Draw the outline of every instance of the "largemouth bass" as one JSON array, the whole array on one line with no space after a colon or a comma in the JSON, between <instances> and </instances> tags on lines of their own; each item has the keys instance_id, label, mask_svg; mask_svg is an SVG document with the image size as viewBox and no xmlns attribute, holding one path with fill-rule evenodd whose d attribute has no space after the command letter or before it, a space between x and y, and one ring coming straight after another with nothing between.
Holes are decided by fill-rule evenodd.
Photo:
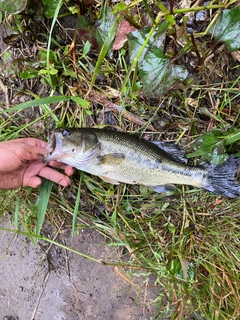
<instances>
[{"instance_id":1,"label":"largemouth bass","mask_svg":"<svg viewBox=\"0 0 240 320\"><path fill-rule=\"evenodd\" d=\"M240 196L240 186L236 180L236 176L240 163L240 157L230 156L228 161L221 165L217 165L209 164L205 166L191 166L184 163L179 148L170 144L166 149L166 143L154 143L141 139L129 134L125 133L107 130L90 128L60 128L50 132L49 135L46 154L43 160L48 162L54 160L65 163L85 172L98 176L105 181L114 184L124 183L131 184L137 184L149 186L155 191L160 193L174 190L174 184L189 185L205 189L214 193L233 198Z\"/></svg>"}]
</instances>

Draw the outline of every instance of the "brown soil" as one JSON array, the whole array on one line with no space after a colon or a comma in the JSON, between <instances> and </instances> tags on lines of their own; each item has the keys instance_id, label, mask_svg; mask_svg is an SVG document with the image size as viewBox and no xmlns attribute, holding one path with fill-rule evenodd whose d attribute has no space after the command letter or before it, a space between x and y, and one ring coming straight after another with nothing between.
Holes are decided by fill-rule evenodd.
<instances>
[{"instance_id":1,"label":"brown soil","mask_svg":"<svg viewBox=\"0 0 240 320\"><path fill-rule=\"evenodd\" d=\"M114 268L92 261L77 254L52 245L50 249L48 244L41 242L35 245L32 241L23 236L12 234L8 232L0 231L0 320L7 320L80 320L84 319L89 320L149 320L149 310L146 309L145 304L150 298L156 297L157 291L156 287L149 290L136 284L142 279L137 279L134 286L119 276ZM83 229L80 234L72 238L69 230L62 231L61 236L62 242L68 246L86 254L102 260L109 258L114 259L115 255L111 247L107 246L104 237L96 231L89 229ZM0 227L10 227L11 222L5 220L0 223ZM148 285L152 282L150 278ZM141 291L140 297L137 295Z\"/></svg>"}]
</instances>

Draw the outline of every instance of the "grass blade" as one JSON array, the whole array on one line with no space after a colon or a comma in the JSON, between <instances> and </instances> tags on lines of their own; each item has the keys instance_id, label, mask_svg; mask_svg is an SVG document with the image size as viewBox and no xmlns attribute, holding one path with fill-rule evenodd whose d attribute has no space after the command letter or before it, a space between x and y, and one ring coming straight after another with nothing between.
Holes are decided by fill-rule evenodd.
<instances>
[{"instance_id":1,"label":"grass blade","mask_svg":"<svg viewBox=\"0 0 240 320\"><path fill-rule=\"evenodd\" d=\"M74 208L74 212L72 220L72 236L73 238L74 234L76 224L76 220L79 209L80 198L81 194L81 185L82 175L81 175L79 180L79 184L77 196Z\"/></svg>"},{"instance_id":2,"label":"grass blade","mask_svg":"<svg viewBox=\"0 0 240 320\"><path fill-rule=\"evenodd\" d=\"M53 182L49 180L44 180L40 188L40 192L39 197L37 201L38 218L36 228L36 234L39 235L44 221L47 207L49 200L50 195L53 184Z\"/></svg>"},{"instance_id":3,"label":"grass blade","mask_svg":"<svg viewBox=\"0 0 240 320\"><path fill-rule=\"evenodd\" d=\"M103 264L108 264L101 260L100 260L88 255L74 249L70 247L60 243L47 237L38 235L34 233L25 232L2 227L0 227L1 232L2 231L5 231L10 233L14 233L14 236L17 234L21 235L38 240L42 240L55 245L59 247L74 253L79 255L83 257L98 263ZM11 241L15 238L13 237L13 238Z\"/></svg>"},{"instance_id":4,"label":"grass blade","mask_svg":"<svg viewBox=\"0 0 240 320\"><path fill-rule=\"evenodd\" d=\"M94 71L93 76L91 81L89 90L91 90L99 73L102 63L113 41L115 36L116 30L118 26L120 20L120 16L118 16L116 20L113 24L111 28L110 27L109 35L105 42L104 43L99 55Z\"/></svg>"},{"instance_id":5,"label":"grass blade","mask_svg":"<svg viewBox=\"0 0 240 320\"><path fill-rule=\"evenodd\" d=\"M17 231L18 227L18 221L19 213L20 203L20 199L17 195L16 200L16 202L14 216L14 227Z\"/></svg>"},{"instance_id":6,"label":"grass blade","mask_svg":"<svg viewBox=\"0 0 240 320\"><path fill-rule=\"evenodd\" d=\"M38 99L28 101L21 103L6 110L0 110L0 114L3 113L14 111L20 111L30 107L37 106L45 104L57 103L63 101L67 101L71 99L71 97L63 96L53 96L49 97L46 97Z\"/></svg>"}]
</instances>

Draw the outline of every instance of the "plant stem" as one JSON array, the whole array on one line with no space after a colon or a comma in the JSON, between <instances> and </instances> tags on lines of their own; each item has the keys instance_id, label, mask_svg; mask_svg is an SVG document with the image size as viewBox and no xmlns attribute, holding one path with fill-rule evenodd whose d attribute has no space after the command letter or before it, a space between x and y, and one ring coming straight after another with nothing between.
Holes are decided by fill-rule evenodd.
<instances>
[{"instance_id":1,"label":"plant stem","mask_svg":"<svg viewBox=\"0 0 240 320\"><path fill-rule=\"evenodd\" d=\"M173 14L185 13L199 11L204 10L217 9L224 8L227 6L223 4L219 4L217 5L210 5L202 6L191 8L182 8L173 10Z\"/></svg>"},{"instance_id":2,"label":"plant stem","mask_svg":"<svg viewBox=\"0 0 240 320\"><path fill-rule=\"evenodd\" d=\"M162 16L162 12L159 12L157 17L153 26L148 34L148 35L144 43L138 53L134 60L132 62L129 68L128 73L127 73L122 85L120 93L124 93L126 88L126 85L131 74L135 66L144 50L147 44L160 20Z\"/></svg>"}]
</instances>

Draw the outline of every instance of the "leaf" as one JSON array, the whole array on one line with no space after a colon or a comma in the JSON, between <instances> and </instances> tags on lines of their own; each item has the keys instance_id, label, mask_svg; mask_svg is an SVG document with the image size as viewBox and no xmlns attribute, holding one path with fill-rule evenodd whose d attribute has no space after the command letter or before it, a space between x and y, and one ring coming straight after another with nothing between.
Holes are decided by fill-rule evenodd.
<instances>
[{"instance_id":1,"label":"leaf","mask_svg":"<svg viewBox=\"0 0 240 320\"><path fill-rule=\"evenodd\" d=\"M169 270L171 274L178 278L183 279L183 272L182 268L181 263L178 258L171 260L170 266Z\"/></svg>"},{"instance_id":2,"label":"leaf","mask_svg":"<svg viewBox=\"0 0 240 320\"><path fill-rule=\"evenodd\" d=\"M142 82L144 91L146 95L151 97L153 96L160 95L167 91L174 86L175 82L180 80L181 81L185 80L188 74L185 68L181 66L177 66L173 65L171 60L166 58L163 51L163 45L165 38L165 29L167 28L168 22L164 22L154 32L152 36L147 44L144 49L142 54L138 60L139 75ZM135 31L127 35L129 44L130 58L131 62L133 61L144 44L150 29L147 27L140 30Z\"/></svg>"},{"instance_id":3,"label":"leaf","mask_svg":"<svg viewBox=\"0 0 240 320\"><path fill-rule=\"evenodd\" d=\"M128 7L128 5L124 3L121 2L119 3L115 6L111 12L113 14L121 13L125 11L127 11Z\"/></svg>"},{"instance_id":4,"label":"leaf","mask_svg":"<svg viewBox=\"0 0 240 320\"><path fill-rule=\"evenodd\" d=\"M20 207L20 200L19 196L16 196L16 203L14 215L14 229L17 230L18 228L19 211Z\"/></svg>"},{"instance_id":5,"label":"leaf","mask_svg":"<svg viewBox=\"0 0 240 320\"><path fill-rule=\"evenodd\" d=\"M36 77L38 75L38 71L30 68L26 68L24 71L19 73L20 78L25 79L30 79Z\"/></svg>"},{"instance_id":6,"label":"leaf","mask_svg":"<svg viewBox=\"0 0 240 320\"><path fill-rule=\"evenodd\" d=\"M235 150L234 144L240 140L240 132L230 128L228 131L222 132L219 130L215 130L208 132L204 134L197 140L193 146L193 148L195 151L187 156L189 158L200 156L209 162L216 164L221 164L225 162L229 157L226 151L227 147L229 152L234 152Z\"/></svg>"},{"instance_id":7,"label":"leaf","mask_svg":"<svg viewBox=\"0 0 240 320\"><path fill-rule=\"evenodd\" d=\"M202 135L200 139L198 139L193 147L196 151L188 155L188 159L189 158L200 156L207 160L208 161L215 164L221 164L225 162L228 158L228 156L225 152L226 150L224 145L224 141L220 139L217 133L213 131L213 132L206 133Z\"/></svg>"},{"instance_id":8,"label":"leaf","mask_svg":"<svg viewBox=\"0 0 240 320\"><path fill-rule=\"evenodd\" d=\"M235 51L239 49L240 47L240 6L230 9L224 10L223 9L222 13L219 18L213 26L209 29L207 33L213 35L217 41L225 43L229 51Z\"/></svg>"},{"instance_id":9,"label":"leaf","mask_svg":"<svg viewBox=\"0 0 240 320\"><path fill-rule=\"evenodd\" d=\"M94 49L100 52L105 41L109 38L109 34L111 29L113 25L116 20L116 16L110 13L111 9L110 7L106 7L106 10L102 18L94 24L89 21L85 16L80 16L77 21L77 28L76 30L80 38L86 42L89 41Z\"/></svg>"},{"instance_id":10,"label":"leaf","mask_svg":"<svg viewBox=\"0 0 240 320\"><path fill-rule=\"evenodd\" d=\"M83 57L87 57L86 56L88 53L90 49L91 45L89 41L87 41L84 46L83 51Z\"/></svg>"},{"instance_id":11,"label":"leaf","mask_svg":"<svg viewBox=\"0 0 240 320\"><path fill-rule=\"evenodd\" d=\"M0 11L6 11L13 14L16 14L24 10L26 6L27 2L27 0L17 0L19 1L13 0L0 0Z\"/></svg>"},{"instance_id":12,"label":"leaf","mask_svg":"<svg viewBox=\"0 0 240 320\"><path fill-rule=\"evenodd\" d=\"M89 41L90 42L92 47L99 52L100 51L103 44L102 38L101 37L96 27L84 16L80 16L77 20L77 23L76 30L81 40L82 40L85 42Z\"/></svg>"},{"instance_id":13,"label":"leaf","mask_svg":"<svg viewBox=\"0 0 240 320\"><path fill-rule=\"evenodd\" d=\"M72 95L71 100L75 102L79 105L87 109L89 109L89 107L90 103L88 101L81 98L77 96L73 96Z\"/></svg>"},{"instance_id":14,"label":"leaf","mask_svg":"<svg viewBox=\"0 0 240 320\"><path fill-rule=\"evenodd\" d=\"M129 22L125 20L122 20L119 24L117 30L115 39L113 45L113 50L118 50L123 47L124 44L127 40L127 34L137 29L135 28L129 24Z\"/></svg>"},{"instance_id":15,"label":"leaf","mask_svg":"<svg viewBox=\"0 0 240 320\"><path fill-rule=\"evenodd\" d=\"M46 18L52 18L54 16L56 9L57 5L58 7L59 2L62 2L62 0L42 0L42 2L45 8L45 10L44 14Z\"/></svg>"},{"instance_id":16,"label":"leaf","mask_svg":"<svg viewBox=\"0 0 240 320\"><path fill-rule=\"evenodd\" d=\"M188 261L189 260L175 258L177 259L173 259L170 263L169 270L172 275L181 280L183 280L186 282L183 282L184 287L189 288L193 282L196 275L195 272L195 267L193 263Z\"/></svg>"},{"instance_id":17,"label":"leaf","mask_svg":"<svg viewBox=\"0 0 240 320\"><path fill-rule=\"evenodd\" d=\"M97 28L99 32L103 42L104 42L108 39L110 30L112 27L117 18L116 15L112 14L111 12L111 8L108 6L106 6L104 13L102 18L98 21Z\"/></svg>"}]
</instances>

